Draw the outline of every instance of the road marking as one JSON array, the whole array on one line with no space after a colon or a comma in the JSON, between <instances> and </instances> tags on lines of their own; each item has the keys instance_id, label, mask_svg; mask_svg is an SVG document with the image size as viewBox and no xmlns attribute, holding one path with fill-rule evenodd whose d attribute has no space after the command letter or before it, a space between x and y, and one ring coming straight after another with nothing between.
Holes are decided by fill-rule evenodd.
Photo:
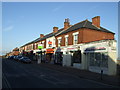
<instances>
[{"instance_id":1,"label":"road marking","mask_svg":"<svg viewBox=\"0 0 120 90\"><path fill-rule=\"evenodd\" d=\"M12 90L11 86L6 77L4 73L2 73L2 76L5 81L5 85L6 84L8 88Z\"/></svg>"}]
</instances>

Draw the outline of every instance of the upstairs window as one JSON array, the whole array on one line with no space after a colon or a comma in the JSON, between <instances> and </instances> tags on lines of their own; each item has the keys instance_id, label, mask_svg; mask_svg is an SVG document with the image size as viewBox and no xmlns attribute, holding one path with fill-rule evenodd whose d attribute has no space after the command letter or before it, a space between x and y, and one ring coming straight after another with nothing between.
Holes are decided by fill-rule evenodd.
<instances>
[{"instance_id":1,"label":"upstairs window","mask_svg":"<svg viewBox=\"0 0 120 90\"><path fill-rule=\"evenodd\" d=\"M44 49L44 41L42 41L42 45Z\"/></svg>"},{"instance_id":2,"label":"upstairs window","mask_svg":"<svg viewBox=\"0 0 120 90\"><path fill-rule=\"evenodd\" d=\"M78 42L78 34L74 35L74 44L77 44Z\"/></svg>"},{"instance_id":3,"label":"upstairs window","mask_svg":"<svg viewBox=\"0 0 120 90\"><path fill-rule=\"evenodd\" d=\"M58 46L61 46L61 39L58 39Z\"/></svg>"},{"instance_id":4,"label":"upstairs window","mask_svg":"<svg viewBox=\"0 0 120 90\"><path fill-rule=\"evenodd\" d=\"M65 46L68 46L68 35L66 35L65 38Z\"/></svg>"},{"instance_id":5,"label":"upstairs window","mask_svg":"<svg viewBox=\"0 0 120 90\"><path fill-rule=\"evenodd\" d=\"M80 32L77 32L73 33L73 44L78 44L78 33Z\"/></svg>"},{"instance_id":6,"label":"upstairs window","mask_svg":"<svg viewBox=\"0 0 120 90\"><path fill-rule=\"evenodd\" d=\"M58 47L62 45L61 44L62 37L58 37L57 40L58 38Z\"/></svg>"}]
</instances>

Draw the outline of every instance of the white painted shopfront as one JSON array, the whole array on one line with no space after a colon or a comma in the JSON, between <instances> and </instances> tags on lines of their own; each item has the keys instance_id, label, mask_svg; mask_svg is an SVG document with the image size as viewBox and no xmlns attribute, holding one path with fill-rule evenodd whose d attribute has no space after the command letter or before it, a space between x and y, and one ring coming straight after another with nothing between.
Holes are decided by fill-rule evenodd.
<instances>
[{"instance_id":1,"label":"white painted shopfront","mask_svg":"<svg viewBox=\"0 0 120 90\"><path fill-rule=\"evenodd\" d=\"M116 69L117 69L116 65L117 61L116 52L116 41L114 40L101 40L103 41L98 41L91 43L83 45L84 55L83 53L84 57L83 55L84 59L82 60L84 60L84 64L82 65L84 65L84 69L85 69L95 72L100 73L102 69L103 71L103 73L106 74L111 75L115 75L116 73Z\"/></svg>"},{"instance_id":2,"label":"white painted shopfront","mask_svg":"<svg viewBox=\"0 0 120 90\"><path fill-rule=\"evenodd\" d=\"M64 66L68 66L80 69L90 70L89 71L100 73L102 69L104 74L112 75L116 75L116 65L117 61L116 52L116 41L114 40L100 40L102 41L97 41L89 43L82 44L69 46L65 47L59 47L59 51L62 52L63 52L63 60L62 65ZM81 53L81 56L79 56L80 54ZM79 50L80 52L78 52ZM80 57L82 58L79 58Z\"/></svg>"}]
</instances>

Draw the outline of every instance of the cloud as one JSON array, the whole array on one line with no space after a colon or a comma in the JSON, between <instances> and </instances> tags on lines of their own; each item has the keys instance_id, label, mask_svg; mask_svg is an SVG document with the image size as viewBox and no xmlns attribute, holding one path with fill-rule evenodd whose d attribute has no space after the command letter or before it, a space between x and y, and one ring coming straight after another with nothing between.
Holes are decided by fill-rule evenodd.
<instances>
[{"instance_id":1,"label":"cloud","mask_svg":"<svg viewBox=\"0 0 120 90\"><path fill-rule=\"evenodd\" d=\"M9 26L3 29L3 31L9 31L13 30L14 26L10 25L12 26Z\"/></svg>"},{"instance_id":2,"label":"cloud","mask_svg":"<svg viewBox=\"0 0 120 90\"><path fill-rule=\"evenodd\" d=\"M55 12L61 9L62 7L63 6L59 6L55 8L51 11Z\"/></svg>"}]
</instances>

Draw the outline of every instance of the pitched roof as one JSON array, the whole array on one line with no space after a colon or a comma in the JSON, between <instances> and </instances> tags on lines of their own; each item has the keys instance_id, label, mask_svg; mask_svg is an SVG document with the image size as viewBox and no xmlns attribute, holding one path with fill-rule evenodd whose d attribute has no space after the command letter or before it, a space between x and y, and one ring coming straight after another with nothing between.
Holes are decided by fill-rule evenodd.
<instances>
[{"instance_id":1,"label":"pitched roof","mask_svg":"<svg viewBox=\"0 0 120 90\"><path fill-rule=\"evenodd\" d=\"M14 51L19 51L19 47L18 49L17 47L12 50Z\"/></svg>"},{"instance_id":2,"label":"pitched roof","mask_svg":"<svg viewBox=\"0 0 120 90\"><path fill-rule=\"evenodd\" d=\"M58 35L57 33L56 36L59 35L64 34L68 32L77 30L81 28L87 28L100 31L104 32L113 33L114 35L114 33L102 27L99 28L91 24L93 23L87 20L85 20L83 21L73 25L67 29L62 32L61 31Z\"/></svg>"},{"instance_id":3,"label":"pitched roof","mask_svg":"<svg viewBox=\"0 0 120 90\"><path fill-rule=\"evenodd\" d=\"M91 24L93 23L87 20L83 20L85 21L82 21L76 24L70 26L68 29L64 30L64 28L59 29L58 32L54 33L50 33L46 35L42 38L38 38L20 47L26 46L26 45L40 41L53 36L56 36L67 33L68 32L77 30L81 28L87 28L100 31L110 33L116 34L102 27L99 28Z\"/></svg>"},{"instance_id":4,"label":"pitched roof","mask_svg":"<svg viewBox=\"0 0 120 90\"><path fill-rule=\"evenodd\" d=\"M57 31L59 32L54 33L50 33L46 35L42 38L39 38L34 41L35 42L37 42L45 39L50 37L55 36L55 35L63 30L63 28L62 28Z\"/></svg>"},{"instance_id":5,"label":"pitched roof","mask_svg":"<svg viewBox=\"0 0 120 90\"><path fill-rule=\"evenodd\" d=\"M50 33L46 35L42 38L40 38L40 37L30 42L29 42L26 44L20 47L23 47L30 44L40 41L53 36L58 33L62 31L64 28L62 28L57 31L59 32L54 33Z\"/></svg>"}]
</instances>

